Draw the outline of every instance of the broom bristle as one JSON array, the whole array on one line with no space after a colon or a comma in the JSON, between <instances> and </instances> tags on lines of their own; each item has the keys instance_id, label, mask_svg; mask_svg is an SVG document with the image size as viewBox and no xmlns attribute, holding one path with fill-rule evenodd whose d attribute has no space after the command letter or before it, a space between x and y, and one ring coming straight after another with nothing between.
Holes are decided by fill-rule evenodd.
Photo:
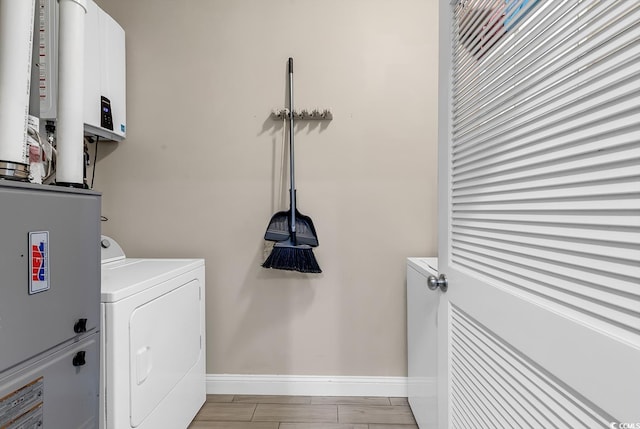
<instances>
[{"instance_id":1,"label":"broom bristle","mask_svg":"<svg viewBox=\"0 0 640 429\"><path fill-rule=\"evenodd\" d=\"M296 246L289 243L277 243L269 256L262 265L264 268L268 268L292 271L296 271L304 273L320 273L322 272L316 260L311 247L307 245L300 245Z\"/></svg>"}]
</instances>

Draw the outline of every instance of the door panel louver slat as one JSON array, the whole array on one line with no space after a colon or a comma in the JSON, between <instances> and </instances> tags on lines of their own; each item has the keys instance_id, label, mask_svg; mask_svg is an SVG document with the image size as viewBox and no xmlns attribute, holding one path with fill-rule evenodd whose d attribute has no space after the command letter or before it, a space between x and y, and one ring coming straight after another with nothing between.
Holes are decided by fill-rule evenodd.
<instances>
[{"instance_id":1,"label":"door panel louver slat","mask_svg":"<svg viewBox=\"0 0 640 429\"><path fill-rule=\"evenodd\" d=\"M484 61L481 68L475 63L468 67L460 61L454 73L456 80L454 87L460 96L454 105L458 116L459 103L476 104L482 100L475 100L468 97L470 92L478 92L478 88L487 86L491 83L499 81L513 71L514 63L521 61L524 55L531 56L542 44L549 45L552 41L567 38L562 34L566 32L566 16L577 20L577 13L588 6L584 3L557 2L557 9L547 11L543 19L536 23L528 32L519 34L519 44L511 44L512 35L491 54L491 58ZM462 47L460 42L456 54L456 58L460 58Z\"/></svg>"},{"instance_id":2,"label":"door panel louver slat","mask_svg":"<svg viewBox=\"0 0 640 429\"><path fill-rule=\"evenodd\" d=\"M585 0L581 1L517 0L504 2L467 0L458 2L454 9L452 39L451 185L450 262L463 270L484 277L490 284L513 291L598 329L609 330L640 348L640 139L640 3L623 0L611 1ZM529 414L533 427L554 427L546 419L554 413ZM473 361L455 361L458 368L469 378L469 370L488 357L475 356ZM469 410L460 408L451 413L460 424L468 420ZM506 24L511 10L519 10L515 25ZM494 409L504 419L502 424L510 428L517 410L508 418ZM458 347L468 346L474 337L458 338ZM559 419L566 428L583 420ZM460 388L473 389L475 383L466 379ZM515 394L505 385L499 395ZM476 377L493 377L498 375L488 371ZM518 400L529 401L541 392L532 395Z\"/></svg>"},{"instance_id":3,"label":"door panel louver slat","mask_svg":"<svg viewBox=\"0 0 640 429\"><path fill-rule=\"evenodd\" d=\"M478 187L483 194L510 191L516 191L529 188L536 189L548 187L556 187L560 185L568 186L574 184L589 182L595 182L593 176L588 167L580 168L579 161L563 163L564 168L560 169L556 167L538 168L535 164L529 168L512 169L511 172L502 174L497 177L494 175L457 182L453 190L459 196L479 193ZM617 161L604 160L599 157L598 163L595 167L599 169L598 181L603 182L619 178L637 182L640 175L635 164L640 162L635 158Z\"/></svg>"},{"instance_id":4,"label":"door panel louver slat","mask_svg":"<svg viewBox=\"0 0 640 429\"><path fill-rule=\"evenodd\" d=\"M546 237L542 235L535 236L526 234L520 234L516 231L511 233L500 230L495 231L459 228L456 238L460 241L468 241L491 240L495 245L514 244L529 248L529 252L534 252L538 249L547 249L552 251L591 258L598 261L598 265L612 261L625 269L632 267L640 260L640 250L607 246L607 242L599 243L587 243L576 241L561 240L556 236ZM550 216L551 220L559 221L560 215ZM631 293L640 294L638 288L633 288ZM629 276L634 276L632 269ZM487 218L486 214L481 216Z\"/></svg>"},{"instance_id":5,"label":"door panel louver slat","mask_svg":"<svg viewBox=\"0 0 640 429\"><path fill-rule=\"evenodd\" d=\"M454 427L552 428L569 428L582 427L586 428L607 427L614 419L593 405L525 357L519 352L455 306L451 310L451 381L454 386L453 392L462 392L464 398L455 393L450 397ZM478 416L482 416L482 425L478 424Z\"/></svg>"},{"instance_id":6,"label":"door panel louver slat","mask_svg":"<svg viewBox=\"0 0 640 429\"><path fill-rule=\"evenodd\" d=\"M486 263L487 259L477 253L461 251L456 251L462 262L466 261L468 266L481 270L485 275L495 278L500 278L506 283L517 284L517 287L547 299L553 302L562 302L570 299L574 308L579 308L581 312L602 319L607 322L628 330L637 330L634 321L638 316L638 309L629 303L630 299L619 298L606 302L607 293L611 296L615 296L614 291L600 290L599 284L584 282L583 289L578 289L573 285L566 287L567 282L562 275L554 274L544 274L539 270L533 269L529 270L517 265L507 264L504 260L492 261L493 265L478 267L482 263ZM622 331L621 336L626 335Z\"/></svg>"},{"instance_id":7,"label":"door panel louver slat","mask_svg":"<svg viewBox=\"0 0 640 429\"><path fill-rule=\"evenodd\" d=\"M544 82L543 77L562 72L563 77L579 70L567 66L588 64L590 59L596 56L598 47L603 43L608 43L612 37L626 42L633 41L633 37L627 37L627 32L634 28L634 22L630 14L638 5L623 0L610 3L603 11L596 7L587 14L580 16L573 13L568 15L569 21L559 23L562 27L560 32L554 32L556 26L542 22L540 26L541 32L528 40L527 35L517 34L518 38L516 44L514 34L496 49L509 48L501 58L496 58L492 63L482 62L482 72L476 73L479 63L474 63L472 68L466 67L465 58L468 50L458 49L459 55L454 58L460 65L454 72L454 90L458 91L461 98L456 100L454 118L459 119L465 104L470 108L494 98L504 90L518 87L518 92L533 85L539 85ZM536 78L525 83L523 76ZM585 26L589 26L589 32L584 31ZM614 13L617 17L611 23ZM483 92L488 88L492 92ZM543 21L548 16L543 15ZM469 97L472 93L476 97Z\"/></svg>"},{"instance_id":8,"label":"door panel louver slat","mask_svg":"<svg viewBox=\"0 0 640 429\"><path fill-rule=\"evenodd\" d=\"M513 241L497 241L484 238L480 235L476 237L469 235L460 235L456 241L456 248L482 252L495 251L506 256L515 255L521 255L525 258L534 253L537 260L553 262L562 259L563 263L558 265L558 271L567 272L565 268L569 266L575 267L580 271L596 272L608 277L616 276L630 279L629 284L633 285L633 276L637 260L628 260L626 264L619 260L611 261L603 258L595 266L592 261L600 256L574 252L568 252L561 248L554 248L542 246L533 246ZM637 308L640 314L640 307L636 302L633 307L630 302L629 309ZM633 289L635 297L640 295L640 291ZM588 277L597 280L592 276ZM611 288L607 282L607 287Z\"/></svg>"},{"instance_id":9,"label":"door panel louver slat","mask_svg":"<svg viewBox=\"0 0 640 429\"><path fill-rule=\"evenodd\" d=\"M604 130L595 126L586 126L570 135L565 132L554 135L548 135L544 140L538 135L536 140L523 135L519 143L508 143L515 141L504 137L500 138L504 146L500 147L488 148L481 158L470 160L462 160L456 166L455 175L456 179L470 178L489 173L496 175L501 167L501 163L511 162L511 165L503 166L501 170L520 168L525 168L533 164L536 160L529 157L538 157L537 162L547 160L555 165L564 160L560 157L569 156L580 158L591 158L601 150L608 150L620 160L624 160L622 151L636 147L639 140L637 136L638 130L637 122L640 118L640 112L628 117L613 119L607 122L608 129ZM596 142L601 142L603 146L597 147ZM582 143L586 147L578 147ZM620 126L616 130L613 126Z\"/></svg>"},{"instance_id":10,"label":"door panel louver slat","mask_svg":"<svg viewBox=\"0 0 640 429\"><path fill-rule=\"evenodd\" d=\"M573 43L570 38L567 46L556 45L556 48L566 48L542 64L534 62L537 58L526 58L530 62L513 64L513 74L503 80L497 80L501 77L506 77L504 69L492 82L487 82L480 93L459 94L461 97L476 96L467 100L463 98L456 107L460 109L454 117L456 124L453 133L459 137L465 133L465 127L472 123L482 123L484 119L500 117L504 112L497 115L492 113L505 102L514 103L511 108L520 104L521 100L528 100L534 95L545 95L537 93L541 89L555 89L571 81L581 82L597 71L602 70L602 65L610 61L625 61L615 55L622 50L628 50L637 46L638 23L632 17L623 19L624 27L612 31L606 22L600 30L590 34L588 39L582 40L580 46ZM553 51L545 45L544 55L547 59ZM555 83L549 87L550 78ZM614 50L611 46L616 43Z\"/></svg>"},{"instance_id":11,"label":"door panel louver slat","mask_svg":"<svg viewBox=\"0 0 640 429\"><path fill-rule=\"evenodd\" d=\"M448 406L439 410L451 428L596 428L637 420L640 389L629 378L637 379L637 359L640 348L640 2L625 0L450 0L451 8L441 10L441 47L441 72L439 149L440 267L449 278L449 290L441 298L441 323L447 324L446 381L440 395L448 397Z\"/></svg>"},{"instance_id":12,"label":"door panel louver slat","mask_svg":"<svg viewBox=\"0 0 640 429\"><path fill-rule=\"evenodd\" d=\"M453 224L454 227L463 228L474 228L478 230L492 231L510 233L515 235L526 234L534 236L557 237L562 237L567 239L580 240L584 242L608 242L612 243L611 248L618 247L636 249L640 234L638 231L630 231L626 228L619 228L627 230L616 230L615 225L610 225L606 228L583 228L578 225L553 225L543 226L535 224L535 214L530 221L513 224L506 223L498 224L488 222L484 220L471 221L461 220Z\"/></svg>"}]
</instances>

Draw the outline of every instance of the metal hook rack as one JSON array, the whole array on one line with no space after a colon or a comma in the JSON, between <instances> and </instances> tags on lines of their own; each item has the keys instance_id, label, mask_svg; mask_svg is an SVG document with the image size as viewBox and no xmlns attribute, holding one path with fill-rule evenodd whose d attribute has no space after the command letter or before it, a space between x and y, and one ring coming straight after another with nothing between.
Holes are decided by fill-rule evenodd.
<instances>
[{"instance_id":1,"label":"metal hook rack","mask_svg":"<svg viewBox=\"0 0 640 429\"><path fill-rule=\"evenodd\" d=\"M294 109L293 116L295 120L333 120L333 114L329 108L322 109L318 108L311 109ZM271 116L273 120L281 120L289 115L288 109L284 108L277 108L272 110Z\"/></svg>"}]
</instances>

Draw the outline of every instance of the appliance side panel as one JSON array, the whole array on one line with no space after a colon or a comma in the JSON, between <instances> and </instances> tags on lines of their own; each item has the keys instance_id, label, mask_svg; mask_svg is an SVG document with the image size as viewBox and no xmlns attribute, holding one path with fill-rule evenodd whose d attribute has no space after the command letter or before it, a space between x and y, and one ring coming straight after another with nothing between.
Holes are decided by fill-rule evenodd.
<instances>
[{"instance_id":1,"label":"appliance side panel","mask_svg":"<svg viewBox=\"0 0 640 429\"><path fill-rule=\"evenodd\" d=\"M0 377L7 371L67 341L89 335L99 329L100 277L99 233L100 199L99 194L47 191L45 187L16 187L0 185L0 292ZM30 251L29 236L31 232L48 232L47 257ZM48 284L40 293L29 293L29 281L33 274L34 267L39 267ZM82 319L86 319L86 326L76 333L74 327Z\"/></svg>"},{"instance_id":2,"label":"appliance side panel","mask_svg":"<svg viewBox=\"0 0 640 429\"><path fill-rule=\"evenodd\" d=\"M437 321L439 300L437 291L429 290L427 276L438 274L422 261L418 269L415 264L408 264L407 269L407 335L408 377L408 401L420 429L436 428L438 413L437 390L437 350L438 330Z\"/></svg>"},{"instance_id":3,"label":"appliance side panel","mask_svg":"<svg viewBox=\"0 0 640 429\"><path fill-rule=\"evenodd\" d=\"M98 397L99 381L98 374L100 357L99 352L99 333L96 332L78 342L72 342L56 349L46 356L30 360L23 368L10 374L0 374L0 427L19 428L41 427L45 428L94 429L98 426Z\"/></svg>"}]
</instances>

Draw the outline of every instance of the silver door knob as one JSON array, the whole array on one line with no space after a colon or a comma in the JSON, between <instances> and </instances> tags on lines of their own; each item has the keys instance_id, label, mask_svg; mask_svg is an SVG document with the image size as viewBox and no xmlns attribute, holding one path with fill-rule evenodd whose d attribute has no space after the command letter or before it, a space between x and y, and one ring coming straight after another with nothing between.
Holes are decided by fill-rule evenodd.
<instances>
[{"instance_id":1,"label":"silver door knob","mask_svg":"<svg viewBox=\"0 0 640 429\"><path fill-rule=\"evenodd\" d=\"M448 288L448 281L445 274L440 274L438 278L432 275L429 276L427 280L428 282L428 286L430 290L435 290L439 288L443 291L441 292L446 292Z\"/></svg>"}]
</instances>

